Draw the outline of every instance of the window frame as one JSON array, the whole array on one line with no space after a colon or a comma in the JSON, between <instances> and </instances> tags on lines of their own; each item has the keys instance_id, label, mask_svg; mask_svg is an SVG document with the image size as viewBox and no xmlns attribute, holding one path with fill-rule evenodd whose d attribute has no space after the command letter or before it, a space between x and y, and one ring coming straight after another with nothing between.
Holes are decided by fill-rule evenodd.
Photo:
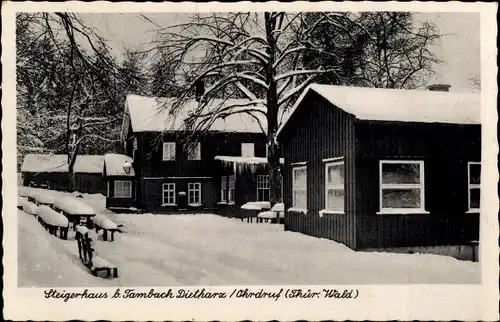
<instances>
[{"instance_id":1,"label":"window frame","mask_svg":"<svg viewBox=\"0 0 500 322\"><path fill-rule=\"evenodd\" d=\"M269 175L257 175L256 178L256 182L257 202L262 202L269 201L271 200L260 200L259 197L259 191L263 190L266 191L267 189L268 193L267 194L269 197L268 199L270 199L270 181ZM260 180L263 178L267 178L268 179Z\"/></svg>"},{"instance_id":2,"label":"window frame","mask_svg":"<svg viewBox=\"0 0 500 322\"><path fill-rule=\"evenodd\" d=\"M235 175L232 175L228 176L228 183L227 187L228 195L227 202L231 204L234 204L235 202L235 187L236 177Z\"/></svg>"},{"instance_id":3,"label":"window frame","mask_svg":"<svg viewBox=\"0 0 500 322\"><path fill-rule=\"evenodd\" d=\"M175 161L176 159L176 142L163 142L162 149L162 160L165 161ZM166 147L172 147L173 145L173 156L170 158L168 158L164 157L166 156L165 152L166 150L167 152ZM170 151L170 148L167 150Z\"/></svg>"},{"instance_id":4,"label":"window frame","mask_svg":"<svg viewBox=\"0 0 500 322\"><path fill-rule=\"evenodd\" d=\"M471 165L479 165L480 167L480 175L481 173L481 162L475 161L471 161L467 162L467 177L468 197L468 206L467 204L468 213L479 213L480 211L480 207L478 208L471 208L471 189L479 189L480 193L481 191L481 184L472 184L470 183L471 175Z\"/></svg>"},{"instance_id":5,"label":"window frame","mask_svg":"<svg viewBox=\"0 0 500 322\"><path fill-rule=\"evenodd\" d=\"M308 186L307 177L307 171L308 173L307 165L300 165L298 166L292 166L292 208L307 210L307 198L307 184ZM302 171L300 170L305 170L305 187L301 188L297 188L295 184L295 172L298 171ZM296 204L295 195L295 191L305 191L305 208L299 208Z\"/></svg>"},{"instance_id":6,"label":"window frame","mask_svg":"<svg viewBox=\"0 0 500 322\"><path fill-rule=\"evenodd\" d=\"M197 142L196 146L197 147L192 150L188 150L187 153L187 160L190 161L200 161L201 159L201 142ZM192 158L193 154L196 150L197 153L194 158Z\"/></svg>"},{"instance_id":7,"label":"window frame","mask_svg":"<svg viewBox=\"0 0 500 322\"><path fill-rule=\"evenodd\" d=\"M176 205L176 184L171 182L169 183L162 183L162 206L169 205ZM167 202L165 202L165 192L169 192L172 191L173 193L173 203L169 203L168 201L169 197L167 194ZM172 187L173 185L173 189L168 188L171 187ZM167 186L167 189L164 188Z\"/></svg>"},{"instance_id":8,"label":"window frame","mask_svg":"<svg viewBox=\"0 0 500 322\"><path fill-rule=\"evenodd\" d=\"M244 157L255 157L255 143L251 142L243 142L245 143L241 143L241 156ZM252 155L244 155L244 146L251 146L252 148Z\"/></svg>"},{"instance_id":9,"label":"window frame","mask_svg":"<svg viewBox=\"0 0 500 322\"><path fill-rule=\"evenodd\" d=\"M379 212L376 214L393 214L430 213L425 210L425 173L424 160L379 160ZM382 170L384 164L419 164L419 176L420 182L417 184L386 184L382 183L383 175L383 168ZM384 189L411 190L420 189L420 208L383 208L383 195L382 193Z\"/></svg>"},{"instance_id":10,"label":"window frame","mask_svg":"<svg viewBox=\"0 0 500 322\"><path fill-rule=\"evenodd\" d=\"M114 181L113 192L113 197L116 198L132 198L132 181L130 180L116 180ZM124 185L125 183L129 184L130 190L129 188L129 193L128 195L122 194L121 195L117 194L117 188L119 185L118 183L122 184L122 193L123 191Z\"/></svg>"},{"instance_id":11,"label":"window frame","mask_svg":"<svg viewBox=\"0 0 500 322\"><path fill-rule=\"evenodd\" d=\"M345 162L342 158L338 160L325 162L325 198L324 209L332 212L345 213L345 203L346 199L345 192L345 184L346 186L345 177ZM344 200L343 209L334 209L329 207L328 200L328 190L342 190L344 193ZM341 184L329 184L328 181L329 168L332 167L338 166L343 165L343 174L344 182Z\"/></svg>"},{"instance_id":12,"label":"window frame","mask_svg":"<svg viewBox=\"0 0 500 322\"><path fill-rule=\"evenodd\" d=\"M227 191L227 176L221 176L221 188L220 192L221 192L220 202L224 202L223 203L227 202L227 197L226 199Z\"/></svg>"},{"instance_id":13,"label":"window frame","mask_svg":"<svg viewBox=\"0 0 500 322\"><path fill-rule=\"evenodd\" d=\"M202 203L202 199L201 192L202 194L201 187L201 183L199 182L192 182L188 183L188 204L197 203L201 204ZM199 201L191 201L191 193L197 191L199 192L198 197L199 197ZM199 188L191 188L192 185L194 185L198 187Z\"/></svg>"}]
</instances>

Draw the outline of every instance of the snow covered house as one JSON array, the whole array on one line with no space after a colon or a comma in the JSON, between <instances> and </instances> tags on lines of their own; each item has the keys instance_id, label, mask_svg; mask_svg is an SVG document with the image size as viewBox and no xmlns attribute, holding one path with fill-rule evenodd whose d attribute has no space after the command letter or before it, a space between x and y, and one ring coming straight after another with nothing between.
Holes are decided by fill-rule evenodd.
<instances>
[{"instance_id":1,"label":"snow covered house","mask_svg":"<svg viewBox=\"0 0 500 322\"><path fill-rule=\"evenodd\" d=\"M57 154L27 154L24 158L21 168L22 183L25 187L31 185L50 188L50 189L63 191L69 189L69 181L67 155ZM102 176L103 159L103 155L78 155L76 159L74 167L75 177L75 190L84 193L105 193L105 183Z\"/></svg>"},{"instance_id":2,"label":"snow covered house","mask_svg":"<svg viewBox=\"0 0 500 322\"><path fill-rule=\"evenodd\" d=\"M226 213L234 210L247 201L253 201L263 198L269 199L269 187L266 172L266 166L262 166L266 156L266 138L258 121L248 114L240 113L216 119L212 126L202 135L192 149L188 149L181 138L185 134L184 123L190 112L197 107L198 102L194 98L175 115L168 112L174 100L169 98L159 98L128 95L126 99L122 133L126 154L132 160L134 172L134 189L135 207L151 212L166 213L178 211L205 211ZM228 99L221 104L228 105L246 103L246 100ZM256 171L242 171L238 173L241 164L247 164L246 169L253 169ZM214 100L213 105L219 105L223 101ZM260 165L255 166L256 159Z\"/></svg>"},{"instance_id":3,"label":"snow covered house","mask_svg":"<svg viewBox=\"0 0 500 322\"><path fill-rule=\"evenodd\" d=\"M305 90L292 109L291 116L279 129L278 136L285 162L284 177L285 229L339 241L354 249L384 249L394 251L441 252L466 258L473 249L470 245L479 239L479 226L481 151L480 94L451 92L430 86L429 91L346 87L312 84Z\"/></svg>"}]
</instances>

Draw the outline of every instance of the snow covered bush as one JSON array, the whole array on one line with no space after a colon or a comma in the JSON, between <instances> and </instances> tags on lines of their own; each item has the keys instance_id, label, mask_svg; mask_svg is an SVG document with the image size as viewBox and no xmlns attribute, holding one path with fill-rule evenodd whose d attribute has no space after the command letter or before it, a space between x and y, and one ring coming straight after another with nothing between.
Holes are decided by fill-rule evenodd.
<instances>
[{"instance_id":1,"label":"snow covered bush","mask_svg":"<svg viewBox=\"0 0 500 322\"><path fill-rule=\"evenodd\" d=\"M96 214L93 208L85 203L73 197L67 196L62 196L64 197L57 198L54 203L54 207L69 214L75 215Z\"/></svg>"},{"instance_id":2,"label":"snow covered bush","mask_svg":"<svg viewBox=\"0 0 500 322\"><path fill-rule=\"evenodd\" d=\"M69 222L67 218L63 215L56 211L45 205L42 205L38 207L37 211L37 215L47 224L58 227L67 227L69 226Z\"/></svg>"},{"instance_id":3,"label":"snow covered bush","mask_svg":"<svg viewBox=\"0 0 500 322\"><path fill-rule=\"evenodd\" d=\"M110 230L114 230L118 229L118 226L112 221L103 214L97 214L96 216L92 218L93 223L98 226L104 229Z\"/></svg>"}]
</instances>

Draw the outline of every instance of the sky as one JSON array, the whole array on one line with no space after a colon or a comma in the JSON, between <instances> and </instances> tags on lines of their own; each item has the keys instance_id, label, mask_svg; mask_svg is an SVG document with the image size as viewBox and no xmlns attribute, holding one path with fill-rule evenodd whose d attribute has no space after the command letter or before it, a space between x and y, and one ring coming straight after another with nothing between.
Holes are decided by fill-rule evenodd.
<instances>
[{"instance_id":1,"label":"sky","mask_svg":"<svg viewBox=\"0 0 500 322\"><path fill-rule=\"evenodd\" d=\"M450 91L472 91L476 89L470 84L470 77L480 78L480 18L478 13L455 13L451 12L431 13L415 13L416 21L431 21L437 26L442 37L439 42L433 49L443 63L434 66L435 75L428 83L443 83L452 85ZM95 27L109 42L116 57L120 59L125 48L148 48L154 37L154 31L159 26L166 27L187 21L184 13L148 13L147 17L152 21L148 21L136 13L113 13L109 14L94 13L81 15L86 25Z\"/></svg>"}]
</instances>

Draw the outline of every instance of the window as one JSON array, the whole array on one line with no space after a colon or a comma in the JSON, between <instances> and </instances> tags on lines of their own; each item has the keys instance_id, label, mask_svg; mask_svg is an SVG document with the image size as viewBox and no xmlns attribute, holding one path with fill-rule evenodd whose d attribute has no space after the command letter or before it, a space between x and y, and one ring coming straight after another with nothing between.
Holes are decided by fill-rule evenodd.
<instances>
[{"instance_id":1,"label":"window","mask_svg":"<svg viewBox=\"0 0 500 322\"><path fill-rule=\"evenodd\" d=\"M257 178L257 201L269 201L270 199L270 193L269 176L267 175L258 175Z\"/></svg>"},{"instance_id":2,"label":"window","mask_svg":"<svg viewBox=\"0 0 500 322\"><path fill-rule=\"evenodd\" d=\"M345 207L344 202L345 198L344 189L344 161L338 161L334 162L326 163L325 168L325 209L329 210L333 210L343 212Z\"/></svg>"},{"instance_id":3,"label":"window","mask_svg":"<svg viewBox=\"0 0 500 322\"><path fill-rule=\"evenodd\" d=\"M254 143L243 143L241 144L241 148L242 156L245 157L254 157Z\"/></svg>"},{"instance_id":4,"label":"window","mask_svg":"<svg viewBox=\"0 0 500 322\"><path fill-rule=\"evenodd\" d=\"M307 209L307 166L302 166L300 167L296 167L292 168L292 207L302 209Z\"/></svg>"},{"instance_id":5,"label":"window","mask_svg":"<svg viewBox=\"0 0 500 322\"><path fill-rule=\"evenodd\" d=\"M380 161L380 208L381 212L388 211L388 212L407 211L425 211L424 202L424 165L423 161Z\"/></svg>"},{"instance_id":6,"label":"window","mask_svg":"<svg viewBox=\"0 0 500 322\"><path fill-rule=\"evenodd\" d=\"M190 149L188 152L188 160L201 160L201 143L197 143L196 146L190 148Z\"/></svg>"},{"instance_id":7,"label":"window","mask_svg":"<svg viewBox=\"0 0 500 322\"><path fill-rule=\"evenodd\" d=\"M175 183L164 183L162 186L163 191L162 202L163 205L175 205L175 196L176 192Z\"/></svg>"},{"instance_id":8,"label":"window","mask_svg":"<svg viewBox=\"0 0 500 322\"><path fill-rule=\"evenodd\" d=\"M470 212L478 212L480 208L480 184L481 162L468 162L468 208Z\"/></svg>"},{"instance_id":9,"label":"window","mask_svg":"<svg viewBox=\"0 0 500 322\"><path fill-rule=\"evenodd\" d=\"M230 177L229 175L229 189L228 202L233 203L235 202L235 175L231 175Z\"/></svg>"},{"instance_id":10,"label":"window","mask_svg":"<svg viewBox=\"0 0 500 322\"><path fill-rule=\"evenodd\" d=\"M164 161L175 160L176 156L176 146L175 142L164 142L163 145L163 159Z\"/></svg>"},{"instance_id":11,"label":"window","mask_svg":"<svg viewBox=\"0 0 500 322\"><path fill-rule=\"evenodd\" d=\"M221 202L225 202L226 200L227 182L227 178L226 176L222 176L221 179L221 195L220 200Z\"/></svg>"},{"instance_id":12,"label":"window","mask_svg":"<svg viewBox=\"0 0 500 322\"><path fill-rule=\"evenodd\" d=\"M201 183L188 183L188 203L201 203Z\"/></svg>"},{"instance_id":13,"label":"window","mask_svg":"<svg viewBox=\"0 0 500 322\"><path fill-rule=\"evenodd\" d=\"M117 198L131 198L132 194L132 182L130 181L120 181L118 180L114 182L114 197Z\"/></svg>"}]
</instances>

